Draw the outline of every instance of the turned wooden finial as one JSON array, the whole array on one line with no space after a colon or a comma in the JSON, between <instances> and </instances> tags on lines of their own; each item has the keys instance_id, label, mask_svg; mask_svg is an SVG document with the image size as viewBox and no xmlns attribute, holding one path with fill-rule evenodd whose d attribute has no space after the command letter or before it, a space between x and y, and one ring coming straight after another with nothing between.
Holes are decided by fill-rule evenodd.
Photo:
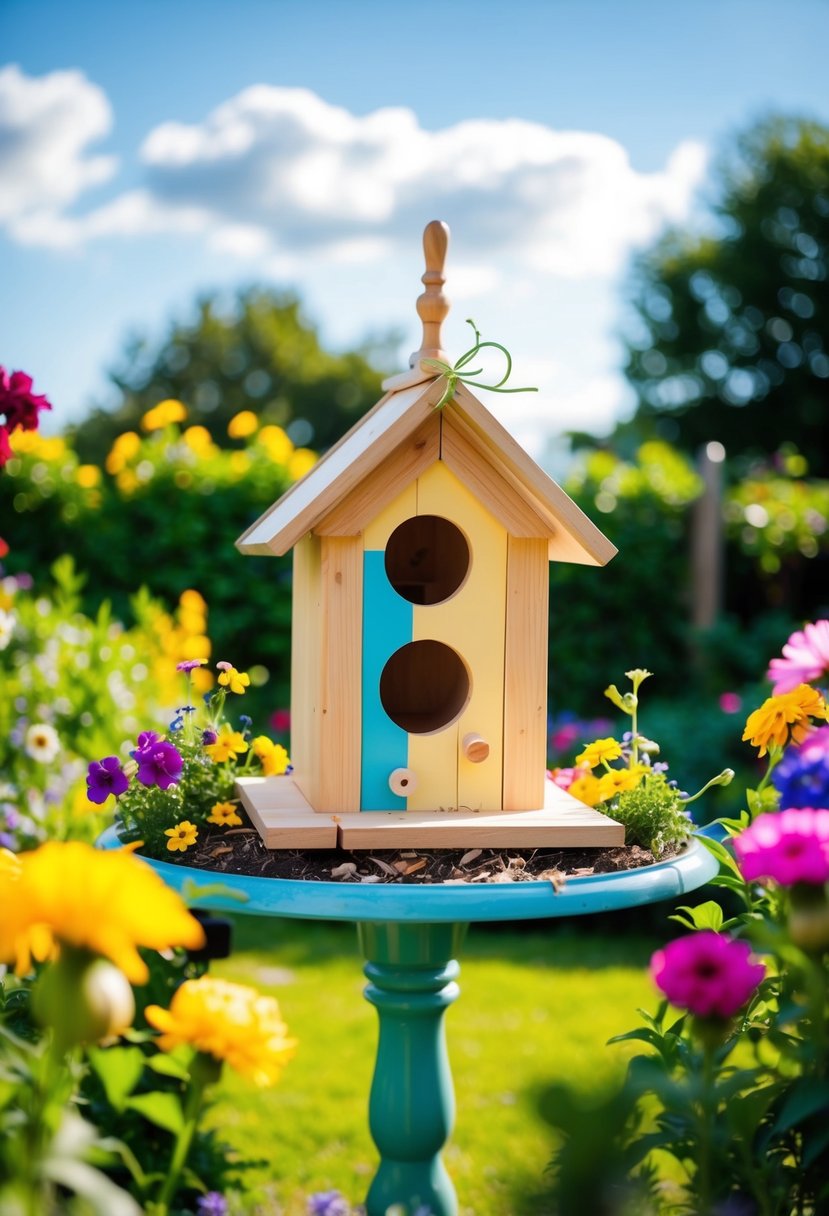
<instances>
[{"instance_id":1,"label":"turned wooden finial","mask_svg":"<svg viewBox=\"0 0 829 1216\"><path fill-rule=\"evenodd\" d=\"M416 305L418 314L423 324L423 336L420 350L413 353L409 362L411 368L419 368L422 358L434 358L447 361L447 357L441 346L441 325L449 310L450 304L442 289L445 282L444 267L449 235L448 225L438 219L428 223L424 231L423 242L426 270L421 279L426 289L419 297Z\"/></svg>"}]
</instances>

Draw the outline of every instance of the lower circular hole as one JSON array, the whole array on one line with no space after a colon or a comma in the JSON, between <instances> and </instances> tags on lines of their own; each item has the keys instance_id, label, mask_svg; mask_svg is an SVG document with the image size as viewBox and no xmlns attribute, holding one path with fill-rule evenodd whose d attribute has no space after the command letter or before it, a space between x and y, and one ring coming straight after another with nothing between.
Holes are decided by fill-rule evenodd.
<instances>
[{"instance_id":1,"label":"lower circular hole","mask_svg":"<svg viewBox=\"0 0 829 1216\"><path fill-rule=\"evenodd\" d=\"M459 716L469 700L470 682L467 668L457 652L446 644L433 640L421 640L409 643L397 650L387 661L380 678L380 696L383 707L390 719L408 733L428 734L446 727Z\"/></svg>"}]
</instances>

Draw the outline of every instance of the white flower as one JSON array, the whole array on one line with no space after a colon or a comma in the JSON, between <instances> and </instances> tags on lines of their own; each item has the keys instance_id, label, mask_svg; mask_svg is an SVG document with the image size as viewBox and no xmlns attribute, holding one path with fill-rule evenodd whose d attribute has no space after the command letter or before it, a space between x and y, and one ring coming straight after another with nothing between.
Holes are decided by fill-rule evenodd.
<instances>
[{"instance_id":1,"label":"white flower","mask_svg":"<svg viewBox=\"0 0 829 1216\"><path fill-rule=\"evenodd\" d=\"M43 723L35 723L27 730L25 742L25 751L32 758L42 763L50 763L56 757L60 750L60 742L56 731L51 725Z\"/></svg>"},{"instance_id":2,"label":"white flower","mask_svg":"<svg viewBox=\"0 0 829 1216\"><path fill-rule=\"evenodd\" d=\"M8 645L11 640L14 631L15 623L15 618L13 614L9 613L0 608L0 651L4 650Z\"/></svg>"}]
</instances>

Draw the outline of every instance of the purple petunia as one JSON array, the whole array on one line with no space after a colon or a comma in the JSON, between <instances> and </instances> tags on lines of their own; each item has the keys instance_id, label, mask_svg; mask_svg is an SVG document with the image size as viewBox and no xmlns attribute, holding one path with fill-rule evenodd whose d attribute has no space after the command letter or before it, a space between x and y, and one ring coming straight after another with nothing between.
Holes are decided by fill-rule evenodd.
<instances>
[{"instance_id":1,"label":"purple petunia","mask_svg":"<svg viewBox=\"0 0 829 1216\"><path fill-rule=\"evenodd\" d=\"M788 808L819 807L829 805L829 726L823 726L810 733L800 746L788 748L771 778L781 796L781 805Z\"/></svg>"},{"instance_id":2,"label":"purple petunia","mask_svg":"<svg viewBox=\"0 0 829 1216\"><path fill-rule=\"evenodd\" d=\"M198 1216L227 1216L228 1210L227 1201L221 1193L215 1191L211 1191L198 1198L197 1203L197 1208Z\"/></svg>"},{"instance_id":3,"label":"purple petunia","mask_svg":"<svg viewBox=\"0 0 829 1216\"><path fill-rule=\"evenodd\" d=\"M339 1191L333 1190L324 1192L320 1192L310 1195L307 1202L307 1210L308 1216L350 1216L351 1208L347 1200Z\"/></svg>"},{"instance_id":4,"label":"purple petunia","mask_svg":"<svg viewBox=\"0 0 829 1216\"><path fill-rule=\"evenodd\" d=\"M109 756L98 762L91 762L88 767L88 772L86 780L88 789L87 797L89 801L99 805L104 803L110 794L117 797L126 792L129 782L117 756Z\"/></svg>"},{"instance_id":5,"label":"purple petunia","mask_svg":"<svg viewBox=\"0 0 829 1216\"><path fill-rule=\"evenodd\" d=\"M218 735L216 731L208 728L202 732L202 744L206 746L214 744L218 739Z\"/></svg>"},{"instance_id":6,"label":"purple petunia","mask_svg":"<svg viewBox=\"0 0 829 1216\"><path fill-rule=\"evenodd\" d=\"M178 782L183 766L182 757L174 745L164 741L158 741L141 747L134 752L134 757L138 763L137 779L145 786L156 786L163 790Z\"/></svg>"}]
</instances>

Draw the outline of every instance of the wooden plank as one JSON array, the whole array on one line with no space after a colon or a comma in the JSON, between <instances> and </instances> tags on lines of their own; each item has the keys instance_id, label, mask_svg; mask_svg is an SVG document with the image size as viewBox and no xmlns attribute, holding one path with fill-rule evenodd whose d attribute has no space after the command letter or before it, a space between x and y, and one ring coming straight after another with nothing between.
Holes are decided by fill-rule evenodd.
<instances>
[{"instance_id":1,"label":"wooden plank","mask_svg":"<svg viewBox=\"0 0 829 1216\"><path fill-rule=\"evenodd\" d=\"M483 455L471 429L453 412L444 411L441 439L441 458L446 465L504 527L511 536L552 538L556 532L555 526L536 512L527 500Z\"/></svg>"},{"instance_id":2,"label":"wooden plank","mask_svg":"<svg viewBox=\"0 0 829 1216\"><path fill-rule=\"evenodd\" d=\"M432 605L414 605L413 639L432 638L452 648L461 657L469 673L470 693L466 706L451 729L425 736L410 735L409 766L417 772L420 786L408 803L410 810L431 809L441 806L493 810L501 809L505 609L507 538L502 526L442 461L417 479L418 514L434 514L451 520L465 534L470 552L468 575L458 591L445 601ZM490 757L480 765L471 764L461 753L461 738L470 731L483 735L491 745Z\"/></svg>"},{"instance_id":3,"label":"wooden plank","mask_svg":"<svg viewBox=\"0 0 829 1216\"><path fill-rule=\"evenodd\" d=\"M332 510L316 524L314 530L318 535L349 536L357 535L374 520L383 509L397 499L402 489L414 481L419 474L440 457L440 415L433 411L429 418Z\"/></svg>"},{"instance_id":4,"label":"wooden plank","mask_svg":"<svg viewBox=\"0 0 829 1216\"><path fill-rule=\"evenodd\" d=\"M567 848L610 847L624 844L624 827L602 813L584 805L548 781L544 807L524 812L414 811L341 816L338 823L340 846L348 850L412 847L417 848L535 848L544 847Z\"/></svg>"},{"instance_id":5,"label":"wooden plank","mask_svg":"<svg viewBox=\"0 0 829 1216\"><path fill-rule=\"evenodd\" d=\"M290 848L329 849L336 848L338 843L338 826L336 818L315 812L304 797L291 776L265 778L243 778L236 782L236 790L247 813L267 848Z\"/></svg>"},{"instance_id":6,"label":"wooden plank","mask_svg":"<svg viewBox=\"0 0 829 1216\"><path fill-rule=\"evenodd\" d=\"M324 537L321 544L321 581L322 603L321 644L321 703L318 795L313 804L315 809L323 812L360 811L362 598L363 560L362 544L359 537Z\"/></svg>"},{"instance_id":7,"label":"wooden plank","mask_svg":"<svg viewBox=\"0 0 829 1216\"><path fill-rule=\"evenodd\" d=\"M385 397L337 443L324 456L303 479L293 486L240 537L236 544L240 552L248 554L284 554L375 468L430 417L440 396L439 381L425 386L419 385Z\"/></svg>"},{"instance_id":8,"label":"wooden plank","mask_svg":"<svg viewBox=\"0 0 829 1216\"><path fill-rule=\"evenodd\" d=\"M321 540L308 534L294 549L292 607L291 695L291 735L290 752L294 769L294 780L312 804L316 802L319 794L322 614Z\"/></svg>"},{"instance_id":9,"label":"wooden plank","mask_svg":"<svg viewBox=\"0 0 829 1216\"><path fill-rule=\"evenodd\" d=\"M549 574L546 541L510 538L508 548L506 610L506 649L504 699L504 745L503 806L505 810L518 811L537 805L543 791L546 768L547 722L547 665Z\"/></svg>"},{"instance_id":10,"label":"wooden plank","mask_svg":"<svg viewBox=\"0 0 829 1216\"><path fill-rule=\"evenodd\" d=\"M444 407L468 425L496 467L502 470L506 479L527 498L535 511L557 525L556 535L550 543L550 558L584 564L605 565L618 550L569 497L529 456L509 433L464 385L459 384L452 403Z\"/></svg>"}]
</instances>

